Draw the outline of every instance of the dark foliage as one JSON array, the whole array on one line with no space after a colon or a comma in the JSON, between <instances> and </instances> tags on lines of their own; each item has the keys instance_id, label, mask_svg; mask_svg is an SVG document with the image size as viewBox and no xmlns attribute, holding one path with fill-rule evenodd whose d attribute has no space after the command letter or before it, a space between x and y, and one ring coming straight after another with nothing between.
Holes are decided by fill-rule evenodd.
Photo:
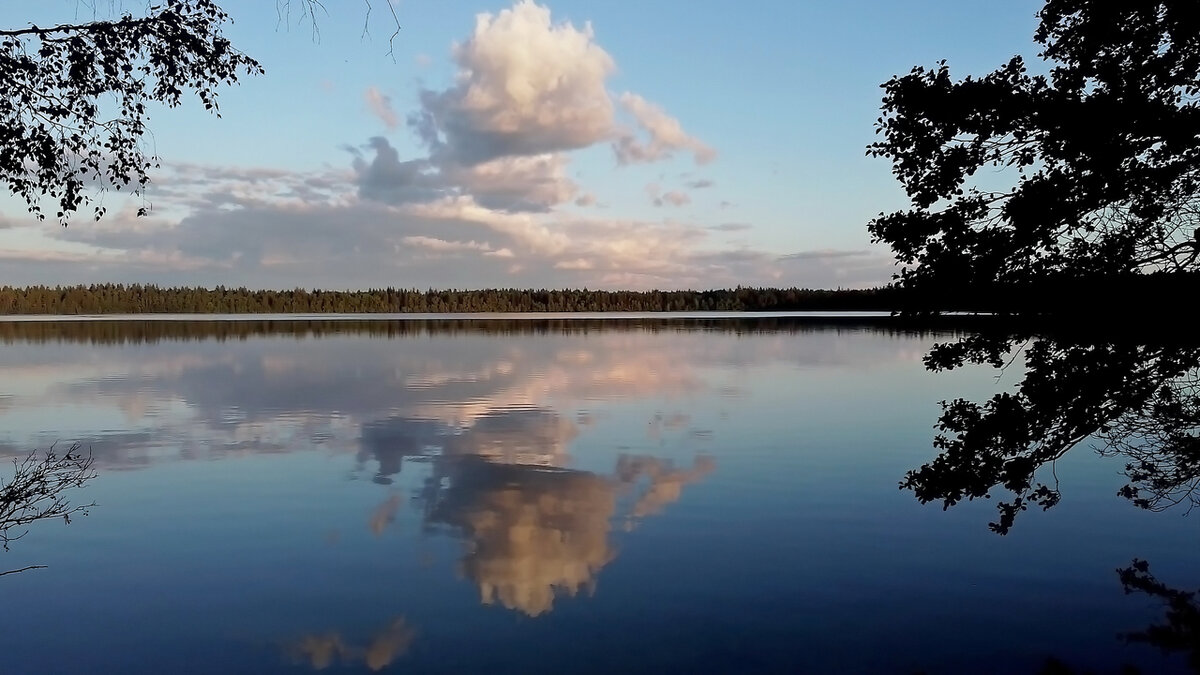
<instances>
[{"instance_id":1,"label":"dark foliage","mask_svg":"<svg viewBox=\"0 0 1200 675\"><path fill-rule=\"evenodd\" d=\"M126 189L140 195L157 160L143 151L150 103L178 106L190 90L208 110L217 113L218 88L236 82L240 75L262 73L261 65L238 50L221 34L230 17L213 0L161 0L140 17L127 13L111 20L0 30L0 176L0 180L27 203L30 212L43 219L43 197L57 202L56 218L65 226L72 214L93 201L86 189ZM97 219L104 214L104 206L96 205L93 212Z\"/></svg>"},{"instance_id":2,"label":"dark foliage","mask_svg":"<svg viewBox=\"0 0 1200 675\"><path fill-rule=\"evenodd\" d=\"M885 83L879 140L867 153L889 159L912 204L909 210L880 215L868 226L875 240L889 244L901 262L899 295L904 313L923 314L952 307L1051 317L1061 326L1098 313L1118 312L1123 323L1174 313L1200 289L1200 4L1190 0L1047 0L1039 15L1040 74L1031 74L1019 55L988 75L955 80L944 61L932 69L918 67ZM926 360L933 371L974 363L1000 367L1023 358L1026 373L1019 385L982 403L959 400L944 402L935 443L939 455L900 482L923 502L940 501L944 507L1007 490L992 530L1007 534L1019 513L1033 506L1047 510L1062 499L1053 464L1071 449L1091 438L1103 452L1124 455L1129 483L1119 493L1141 508L1156 509L1187 501L1200 479L1200 391L1196 386L1200 346L1171 339L1173 328L1155 325L1118 339L1080 331L1068 336L1023 331L1018 335L978 336L935 348Z\"/></svg>"},{"instance_id":3,"label":"dark foliage","mask_svg":"<svg viewBox=\"0 0 1200 675\"><path fill-rule=\"evenodd\" d=\"M867 154L888 158L911 200L910 210L880 215L868 226L875 240L889 244L903 265L899 275L905 287L938 291L952 286L962 289L1000 284L1024 284L1150 271L1196 270L1200 247L1197 193L1200 177L1200 5L1192 0L1047 0L1035 35L1048 74L1030 74L1021 56L984 76L954 80L944 61L931 70L920 66L887 82L877 131L884 139L870 146ZM993 176L984 181L977 179L983 169ZM999 181L1013 184L1005 189L989 184Z\"/></svg>"}]
</instances>

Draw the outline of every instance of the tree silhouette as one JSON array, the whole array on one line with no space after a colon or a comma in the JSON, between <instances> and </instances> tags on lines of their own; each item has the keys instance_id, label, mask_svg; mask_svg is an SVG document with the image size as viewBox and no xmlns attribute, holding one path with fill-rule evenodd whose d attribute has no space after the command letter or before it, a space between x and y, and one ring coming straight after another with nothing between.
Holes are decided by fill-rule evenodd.
<instances>
[{"instance_id":1,"label":"tree silhouette","mask_svg":"<svg viewBox=\"0 0 1200 675\"><path fill-rule=\"evenodd\" d=\"M43 520L60 518L69 523L73 515L86 512L93 504L73 505L64 493L73 488L81 487L95 476L92 466L92 456L82 454L78 445L74 445L65 453L60 455L52 448L41 454L34 452L22 460L13 460L13 475L5 480L0 480L0 543L7 552L10 542L25 536L29 525ZM35 566L0 573L2 575L39 567Z\"/></svg>"},{"instance_id":2,"label":"tree silhouette","mask_svg":"<svg viewBox=\"0 0 1200 675\"><path fill-rule=\"evenodd\" d=\"M237 83L240 76L264 73L259 62L235 48L222 31L232 20L215 0L161 0L140 14L124 12L110 19L45 26L32 25L0 29L0 149L0 181L26 202L29 212L44 220L44 199L57 203L54 212L58 221L65 226L73 214L94 202L87 190L128 189L135 197L142 194L158 158L143 149L151 103L179 107L190 91L206 109L219 117L218 94L221 87ZM293 17L309 21L318 39L318 15L326 11L321 0L276 0L281 25L290 25ZM373 5L365 0L364 35ZM94 205L92 213L97 220L105 214L103 205ZM399 18L389 2L396 27L392 40L399 32Z\"/></svg>"},{"instance_id":3,"label":"tree silhouette","mask_svg":"<svg viewBox=\"0 0 1200 675\"><path fill-rule=\"evenodd\" d=\"M1099 309L1115 287L1143 289L1146 308L1167 308L1200 267L1200 5L1191 0L1046 0L1035 35L1043 73L1032 74L1020 55L987 75L954 80L945 61L930 70L920 66L883 84L884 99L876 130L883 138L868 147L868 154L889 159L911 202L909 209L879 216L868 225L874 240L889 244L902 266L897 276L909 313L945 310L945 298L1008 298L988 308L1002 313L1075 315ZM1017 334L979 335L936 347L925 360L932 371L986 363L999 368L1023 355L1026 374L1017 387L983 402L945 401L934 444L940 454L900 481L923 502L940 501L944 507L1004 490L1013 496L1001 502L992 530L1007 534L1018 514L1032 506L1049 509L1062 499L1052 465L1063 455L1090 437L1104 453L1125 455L1128 483L1119 494L1149 510L1189 501L1200 477L1200 393L1195 386L1200 347L1168 340L1151 325L1132 335L1109 336L1111 326L1092 324L1093 334L1077 330L1065 335L1024 328Z\"/></svg>"},{"instance_id":4,"label":"tree silhouette","mask_svg":"<svg viewBox=\"0 0 1200 675\"><path fill-rule=\"evenodd\" d=\"M127 189L139 196L149 180L147 173L155 164L155 157L142 151L150 103L179 106L188 90L208 109L216 115L218 87L236 82L240 75L264 72L258 62L234 48L222 32L230 17L212 0L165 0L149 7L144 17L126 13L110 20L0 30L0 123L0 180L25 201L31 213L43 220L43 197L57 202L56 218L65 226L72 214L92 202L84 187ZM99 204L92 211L98 220L105 212Z\"/></svg>"},{"instance_id":5,"label":"tree silhouette","mask_svg":"<svg viewBox=\"0 0 1200 675\"><path fill-rule=\"evenodd\" d=\"M880 215L868 225L874 240L889 244L902 266L898 276L905 287L933 292L954 286L979 287L1123 273L1195 270L1200 252L1200 199L1200 7L1192 0L1047 0L1035 36L1046 73L1033 75L1020 55L987 75L954 80L945 61L930 69L919 67L882 85L885 93L877 130L884 138L868 147L868 154L888 158L911 201L911 209ZM996 187L996 181L1011 182L1011 187ZM976 179L987 168L988 179Z\"/></svg>"}]
</instances>

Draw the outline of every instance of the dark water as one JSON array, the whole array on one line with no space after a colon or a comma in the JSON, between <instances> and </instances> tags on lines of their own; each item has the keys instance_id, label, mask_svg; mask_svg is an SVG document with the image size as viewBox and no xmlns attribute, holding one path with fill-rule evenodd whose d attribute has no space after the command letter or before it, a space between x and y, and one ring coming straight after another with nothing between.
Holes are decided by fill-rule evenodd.
<instances>
[{"instance_id":1,"label":"dark water","mask_svg":"<svg viewBox=\"0 0 1200 675\"><path fill-rule=\"evenodd\" d=\"M365 672L508 673L622 672L1037 672L1051 655L1076 668L1112 673L1125 662L1149 672L1185 671L1186 661L1120 637L1163 619L1162 602L1123 592L1115 571L1135 557L1150 559L1159 578L1200 584L1197 524L1180 510L1150 514L1117 498L1122 463L1082 448L1056 462L1064 502L1001 537L987 530L995 505L975 501L944 511L896 488L905 472L929 460L939 401L959 397L977 400L1020 382L1020 362L1002 373L977 366L934 375L920 361L930 344L953 336L891 331L880 321L828 323L782 319L753 321L483 322L133 322L0 324L0 454L17 457L32 448L78 441L93 451L99 476L76 497L98 502L86 519L39 524L0 557L1 567L50 566L0 578L0 669L5 673Z\"/></svg>"}]
</instances>

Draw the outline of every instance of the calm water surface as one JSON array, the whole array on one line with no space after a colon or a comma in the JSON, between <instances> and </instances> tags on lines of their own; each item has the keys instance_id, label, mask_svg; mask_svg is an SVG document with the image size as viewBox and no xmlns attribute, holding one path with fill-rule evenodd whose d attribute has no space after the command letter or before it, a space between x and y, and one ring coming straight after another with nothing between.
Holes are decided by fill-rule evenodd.
<instances>
[{"instance_id":1,"label":"calm water surface","mask_svg":"<svg viewBox=\"0 0 1200 675\"><path fill-rule=\"evenodd\" d=\"M1116 498L1121 463L1081 449L1057 463L1065 502L1001 538L987 530L994 505L923 506L896 485L905 472L929 460L939 401L959 397L977 400L1019 382L1019 363L999 378L990 368L926 373L920 359L929 346L952 335L903 333L871 324L725 320L596 322L88 322L0 324L0 455L77 441L92 449L100 476L75 496L99 505L72 524L42 523L0 557L4 569L44 563L47 568L0 578L0 651L4 673L370 672L1036 672L1050 655L1078 667L1109 673L1125 661L1151 672L1182 671L1185 663L1119 637L1162 619L1161 603L1122 591L1114 571L1136 557L1152 559L1158 576L1196 584L1200 562L1196 524L1178 512L1146 513Z\"/></svg>"}]
</instances>

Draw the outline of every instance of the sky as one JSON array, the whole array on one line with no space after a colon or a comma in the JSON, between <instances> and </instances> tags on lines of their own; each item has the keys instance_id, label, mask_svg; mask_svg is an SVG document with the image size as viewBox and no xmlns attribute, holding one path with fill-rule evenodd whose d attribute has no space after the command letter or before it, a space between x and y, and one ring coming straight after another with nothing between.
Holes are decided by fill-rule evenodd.
<instances>
[{"instance_id":1,"label":"sky","mask_svg":"<svg viewBox=\"0 0 1200 675\"><path fill-rule=\"evenodd\" d=\"M867 157L886 79L945 59L956 76L987 73L1017 54L1035 58L1036 1L954 0L809 2L769 0L741 3L544 0L393 0L400 33L384 1L329 0L315 23L268 0L227 0L221 4L235 20L225 33L267 70L221 92L219 120L193 100L178 109L152 108L146 148L162 161L142 201L111 192L99 196L109 213L97 223L86 213L67 226L33 220L20 200L0 194L0 284L144 283L263 288L712 288L742 286L858 288L886 283L897 269L886 245L872 243L866 227L873 216L908 204L887 160ZM3 28L91 19L88 3L75 0L10 0L0 20Z\"/></svg>"}]
</instances>

